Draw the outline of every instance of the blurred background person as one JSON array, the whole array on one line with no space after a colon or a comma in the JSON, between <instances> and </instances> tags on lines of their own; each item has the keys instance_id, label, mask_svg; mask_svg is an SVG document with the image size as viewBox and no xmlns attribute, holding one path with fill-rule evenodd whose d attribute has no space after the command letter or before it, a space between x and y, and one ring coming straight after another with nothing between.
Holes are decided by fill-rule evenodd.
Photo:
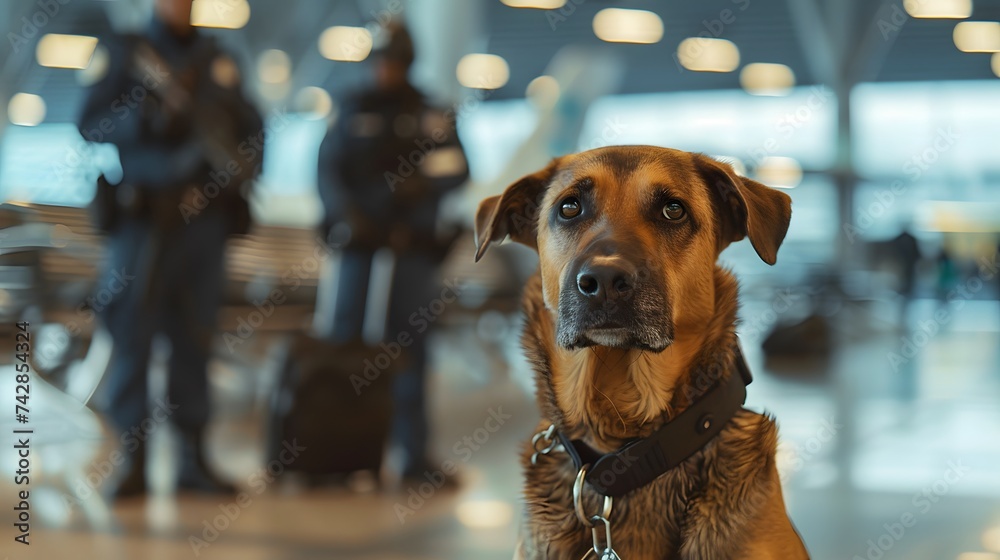
<instances>
[{"instance_id":1,"label":"blurred background person","mask_svg":"<svg viewBox=\"0 0 1000 560\"><path fill-rule=\"evenodd\" d=\"M900 296L900 302L899 325L901 329L906 329L909 318L909 308L914 297L917 279L917 270L921 257L918 241L910 232L908 227L904 226L898 235L889 243L894 256L898 280L897 289Z\"/></svg>"},{"instance_id":2,"label":"blurred background person","mask_svg":"<svg viewBox=\"0 0 1000 560\"><path fill-rule=\"evenodd\" d=\"M943 244L935 260L934 277L934 287L936 296L939 302L939 307L947 307L955 296L953 292L954 288L958 284L960 271L958 266L947 247Z\"/></svg>"},{"instance_id":3,"label":"blurred background person","mask_svg":"<svg viewBox=\"0 0 1000 560\"><path fill-rule=\"evenodd\" d=\"M396 21L382 28L371 61L373 85L348 96L334 125L321 144L319 158L319 193L324 202L326 238L342 247L339 273L336 278L337 290L331 338L339 343L362 339L375 253L388 248L394 257L386 323L382 338L394 342L401 333L410 333L414 342L405 348L404 367L394 380L394 409L392 440L402 452L402 479L417 479L439 467L428 456L428 417L426 405L427 336L435 318L426 316L426 309L442 291L439 268L454 238L442 232L439 216L444 196L463 184L468 177L467 164L455 129L454 114L433 106L409 81L408 74L415 58L413 42L408 30Z\"/></svg>"},{"instance_id":4,"label":"blurred background person","mask_svg":"<svg viewBox=\"0 0 1000 560\"><path fill-rule=\"evenodd\" d=\"M992 253L986 257L987 261L986 267L994 276L994 281L996 292L996 296L999 302L1000 300L1000 273L994 269L1000 262L1000 244L998 244Z\"/></svg>"},{"instance_id":5,"label":"blurred background person","mask_svg":"<svg viewBox=\"0 0 1000 560\"><path fill-rule=\"evenodd\" d=\"M142 36L124 35L106 38L111 54L107 76L90 88L80 122L81 133L89 140L115 144L121 160L121 179L113 186L102 177L97 201L108 232L110 255L105 277L119 277L124 287L101 313L114 341L114 354L103 388L115 440L141 427L149 414L148 368L155 335L165 335L170 347L166 400L162 404L180 435L177 489L204 492L233 492L233 487L216 477L205 458L205 431L211 410L206 372L225 275L224 245L228 235L247 232L249 211L243 190L257 172L261 161L238 154L239 143L262 130L261 118L243 96L236 62L210 39L190 26L192 0L156 0L153 19ZM145 471L148 433L121 439L128 460L107 490L114 498L146 493Z\"/></svg>"}]
</instances>

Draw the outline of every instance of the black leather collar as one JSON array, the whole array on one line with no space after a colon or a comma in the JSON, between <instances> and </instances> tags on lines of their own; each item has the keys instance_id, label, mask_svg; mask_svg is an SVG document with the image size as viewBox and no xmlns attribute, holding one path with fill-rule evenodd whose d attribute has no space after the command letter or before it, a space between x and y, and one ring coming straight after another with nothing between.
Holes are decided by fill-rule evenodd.
<instances>
[{"instance_id":1,"label":"black leather collar","mask_svg":"<svg viewBox=\"0 0 1000 560\"><path fill-rule=\"evenodd\" d=\"M745 402L746 388L753 380L738 343L734 347L733 367L728 377L717 383L698 400L648 437L631 441L616 451L606 454L599 453L581 440L571 440L561 431L555 432L562 446L571 457L577 469L589 465L585 480L600 494L616 498L646 485L681 463L709 443L725 426Z\"/></svg>"}]
</instances>

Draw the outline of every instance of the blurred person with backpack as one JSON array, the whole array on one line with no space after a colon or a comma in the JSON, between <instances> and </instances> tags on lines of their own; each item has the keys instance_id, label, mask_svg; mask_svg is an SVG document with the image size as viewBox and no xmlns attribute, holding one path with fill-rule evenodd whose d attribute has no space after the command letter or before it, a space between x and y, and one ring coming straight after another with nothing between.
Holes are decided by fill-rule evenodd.
<instances>
[{"instance_id":1,"label":"blurred person with backpack","mask_svg":"<svg viewBox=\"0 0 1000 560\"><path fill-rule=\"evenodd\" d=\"M427 333L434 321L419 314L444 290L437 271L451 240L442 239L438 231L439 208L445 195L463 184L468 176L466 160L455 129L454 114L435 107L407 79L415 56L412 39L405 27L392 23L385 27L372 55L375 84L346 98L339 117L321 145L319 157L319 189L326 213L324 227L327 239L342 250L338 277L327 279L337 283L331 338L338 343L361 339L374 254L385 247L392 251L394 260L384 341L413 340L404 350L402 369L394 380L392 439L403 451L402 478L418 478L438 468L427 458L428 424L426 405Z\"/></svg>"},{"instance_id":2,"label":"blurred person with backpack","mask_svg":"<svg viewBox=\"0 0 1000 560\"><path fill-rule=\"evenodd\" d=\"M113 144L119 151L121 178L100 176L93 208L98 227L107 233L110 255L102 285L119 285L111 302L97 310L113 338L114 352L101 393L125 459L106 491L110 498L147 494L145 469L150 427L169 420L180 433L177 489L223 494L235 490L212 471L206 459L205 432L210 413L207 367L225 280L225 243L228 236L248 232L250 215L246 191L262 165L262 149L250 146L264 128L259 113L243 94L238 64L211 39L190 25L192 0L155 0L153 19L142 35L119 35L101 39L111 54L107 74L89 88L78 126L88 142ZM148 405L148 368L154 336L164 335L170 346L166 399L152 408Z\"/></svg>"}]
</instances>

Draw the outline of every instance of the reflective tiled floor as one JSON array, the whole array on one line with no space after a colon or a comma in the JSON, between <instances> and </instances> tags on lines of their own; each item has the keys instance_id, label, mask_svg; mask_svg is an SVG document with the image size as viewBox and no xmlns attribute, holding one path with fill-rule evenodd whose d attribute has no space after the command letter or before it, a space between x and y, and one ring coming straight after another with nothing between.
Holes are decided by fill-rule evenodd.
<instances>
[{"instance_id":1,"label":"reflective tiled floor","mask_svg":"<svg viewBox=\"0 0 1000 560\"><path fill-rule=\"evenodd\" d=\"M436 457L460 464L463 482L460 492L437 491L421 502L406 490L372 491L363 479L354 482L355 490L309 490L280 474L273 483L261 484L260 420L267 373L251 384L237 366L217 363L213 381L225 406L212 434L215 461L225 473L246 488L250 499L241 503L194 497L171 498L168 491L170 444L165 432L156 434L155 498L121 504L110 509L79 485L90 476L99 486L103 459L110 455L98 421L86 408L76 407L35 385L34 413L38 419L33 453L31 546L14 545L12 468L15 460L10 443L0 449L4 473L0 488L0 558L144 559L206 558L213 559L510 559L519 515L520 474L516 462L516 447L529 436L538 416L529 394L530 382L514 342L484 349L467 328L441 332L436 340L433 388ZM873 308L842 309L833 325L843 346L824 361L763 363L758 340L749 335L743 340L757 379L750 389L749 407L772 412L780 422L782 439L779 457L789 512L816 559L1000 560L1000 304L970 301L947 326L926 337L896 330ZM464 438L476 436L493 410L511 417L473 449ZM902 354L906 341L919 341L913 358L895 368L890 353ZM916 325L935 310L932 302L917 302L910 315ZM768 304L748 302L743 315L752 316ZM11 395L8 376L3 376L0 395ZM274 369L264 355L257 370ZM508 369L498 358L505 355L514 365ZM1 424L5 442L12 426Z\"/></svg>"}]
</instances>

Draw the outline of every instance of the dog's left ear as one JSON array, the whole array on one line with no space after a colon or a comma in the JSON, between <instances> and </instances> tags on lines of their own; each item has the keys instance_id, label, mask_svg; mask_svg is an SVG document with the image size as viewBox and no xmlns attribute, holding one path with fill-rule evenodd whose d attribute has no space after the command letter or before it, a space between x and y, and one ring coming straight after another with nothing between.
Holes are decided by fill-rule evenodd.
<instances>
[{"instance_id":1,"label":"dog's left ear","mask_svg":"<svg viewBox=\"0 0 1000 560\"><path fill-rule=\"evenodd\" d=\"M524 177L512 184L500 195L484 199L478 207L475 224L475 241L477 248L475 259L478 262L491 244L500 242L509 234L512 240L524 244L537 250L537 222L539 208L546 189L558 166L559 160L555 159L544 169Z\"/></svg>"},{"instance_id":2,"label":"dog's left ear","mask_svg":"<svg viewBox=\"0 0 1000 560\"><path fill-rule=\"evenodd\" d=\"M721 203L722 213L720 220L719 251L731 243L748 237L760 258L769 265L775 264L778 250L787 232L791 215L791 199L787 194L736 174L730 166L700 154L696 159L699 169L708 185Z\"/></svg>"}]
</instances>

